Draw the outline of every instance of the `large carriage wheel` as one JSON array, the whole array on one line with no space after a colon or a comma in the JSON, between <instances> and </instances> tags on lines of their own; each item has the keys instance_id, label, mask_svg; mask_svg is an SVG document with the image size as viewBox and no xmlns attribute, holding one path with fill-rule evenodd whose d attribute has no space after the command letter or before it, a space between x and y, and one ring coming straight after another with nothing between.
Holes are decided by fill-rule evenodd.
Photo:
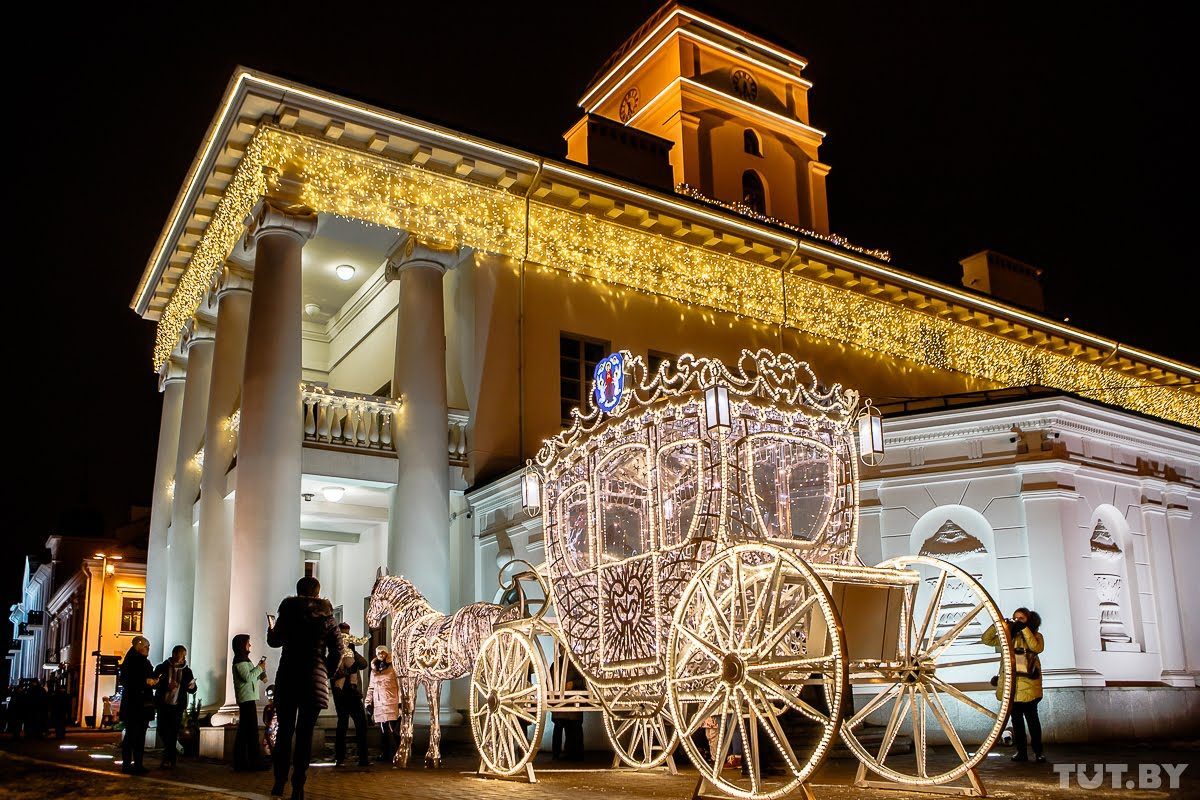
<instances>
[{"instance_id":1,"label":"large carriage wheel","mask_svg":"<svg viewBox=\"0 0 1200 800\"><path fill-rule=\"evenodd\" d=\"M542 656L535 641L519 629L504 627L497 630L484 642L472 673L469 711L473 736L482 761L490 772L503 776L512 776L526 768L539 750L544 725L546 704L546 672Z\"/></svg>"},{"instance_id":2,"label":"large carriage wheel","mask_svg":"<svg viewBox=\"0 0 1200 800\"><path fill-rule=\"evenodd\" d=\"M708 784L731 796L767 800L787 795L806 781L823 760L837 732L847 679L844 638L833 603L821 579L798 556L766 544L742 544L713 555L690 580L682 595L668 640L667 671L668 707L678 729L681 744ZM798 747L787 737L780 717L789 710L810 724L808 744ZM691 737L708 723L716 732L713 761L706 760ZM723 768L735 737L740 734L748 774Z\"/></svg>"},{"instance_id":3,"label":"large carriage wheel","mask_svg":"<svg viewBox=\"0 0 1200 800\"><path fill-rule=\"evenodd\" d=\"M999 609L983 587L971 575L945 561L924 556L901 556L881 563L879 568L914 569L921 573L922 584L906 588L900 619L899 661L878 666L879 677L891 682L843 723L841 735L864 767L892 781L920 787L948 783L967 775L975 783L973 768L983 760L1001 732L1009 711L1014 682L1011 644ZM862 740L866 719L878 711L887 721L878 748L867 746ZM927 733L934 725L942 731L953 752L931 764ZM911 756L893 752L897 735L905 726L911 731L913 743ZM981 631L993 623L1001 639L1000 653L978 641ZM976 733L971 744L964 742L953 724L956 719ZM1002 692L999 701L987 680L996 675ZM970 678L968 691L977 689L975 698L963 691Z\"/></svg>"},{"instance_id":4,"label":"large carriage wheel","mask_svg":"<svg viewBox=\"0 0 1200 800\"><path fill-rule=\"evenodd\" d=\"M606 733L619 760L628 766L639 769L649 769L663 765L673 752L678 742L678 734L667 710L665 697L660 689L657 693L635 696L632 690L612 690L596 691L604 703L603 718Z\"/></svg>"}]
</instances>

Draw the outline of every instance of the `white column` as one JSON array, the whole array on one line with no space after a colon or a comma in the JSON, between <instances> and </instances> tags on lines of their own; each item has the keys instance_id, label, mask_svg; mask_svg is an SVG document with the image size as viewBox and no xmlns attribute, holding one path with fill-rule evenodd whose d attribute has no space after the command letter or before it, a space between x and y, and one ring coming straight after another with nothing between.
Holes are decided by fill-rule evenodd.
<instances>
[{"instance_id":1,"label":"white column","mask_svg":"<svg viewBox=\"0 0 1200 800\"><path fill-rule=\"evenodd\" d=\"M234 502L226 496L227 473L236 453L237 438L230 422L240 397L251 298L249 274L230 264L223 270L217 289L217 325L209 391L201 485L194 602L192 612L192 646L189 656L198 686L197 695L207 709L235 702L229 674L230 666L229 596L232 558L232 532L226 507ZM263 648L262 640L254 642L256 649Z\"/></svg>"},{"instance_id":2,"label":"white column","mask_svg":"<svg viewBox=\"0 0 1200 800\"><path fill-rule=\"evenodd\" d=\"M182 644L191 650L192 616L196 569L196 532L193 523L194 508L200 489L200 466L195 457L203 443L215 333L211 320L196 317L189 324L182 346L187 355L188 363L175 472L175 485L167 552L167 598L162 650L165 657L175 645Z\"/></svg>"},{"instance_id":3,"label":"white column","mask_svg":"<svg viewBox=\"0 0 1200 800\"><path fill-rule=\"evenodd\" d=\"M301 258L303 245L316 231L317 217L310 209L267 197L253 211L248 236L255 246L254 287L251 298L244 366L235 497L229 620L229 632L251 634L259 654L270 653L265 646L265 613L274 613L283 597L294 594L295 583L301 577L299 544L302 429L301 380Z\"/></svg>"},{"instance_id":4,"label":"white column","mask_svg":"<svg viewBox=\"0 0 1200 800\"><path fill-rule=\"evenodd\" d=\"M451 612L451 574L445 320L442 277L463 258L462 249L419 240L411 234L388 262L387 279L400 281L398 305L393 395L404 400L396 421L397 480L389 515L388 564L391 573L407 575L437 611ZM439 706L441 724L458 724L462 719L452 709L449 686L444 688ZM427 721L418 714L419 724Z\"/></svg>"},{"instance_id":5,"label":"white column","mask_svg":"<svg viewBox=\"0 0 1200 800\"><path fill-rule=\"evenodd\" d=\"M403 399L396 421L397 481L389 517L388 564L391 573L409 576L435 610L450 612L449 486L445 326L442 284L443 274L461 260L460 250L421 241L410 235L388 263L387 278L400 282L399 293L393 395Z\"/></svg>"},{"instance_id":6,"label":"white column","mask_svg":"<svg viewBox=\"0 0 1200 800\"><path fill-rule=\"evenodd\" d=\"M152 495L152 504L147 557L146 592L143 622L143 633L150 641L152 659L157 663L161 660L166 608L167 566L167 534L172 512L172 497L186 375L184 364L173 357L164 366L160 376L160 389L163 395L155 474Z\"/></svg>"}]
</instances>

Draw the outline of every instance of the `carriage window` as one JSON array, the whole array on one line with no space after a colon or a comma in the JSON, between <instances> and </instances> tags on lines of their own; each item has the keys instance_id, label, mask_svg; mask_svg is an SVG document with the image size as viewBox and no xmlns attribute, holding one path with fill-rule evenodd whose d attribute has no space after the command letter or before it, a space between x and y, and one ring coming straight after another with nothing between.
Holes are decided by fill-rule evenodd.
<instances>
[{"instance_id":1,"label":"carriage window","mask_svg":"<svg viewBox=\"0 0 1200 800\"><path fill-rule=\"evenodd\" d=\"M660 450L659 457L660 536L663 547L669 547L686 542L690 538L699 508L701 493L700 442L686 441Z\"/></svg>"},{"instance_id":2,"label":"carriage window","mask_svg":"<svg viewBox=\"0 0 1200 800\"><path fill-rule=\"evenodd\" d=\"M813 440L781 435L764 435L750 438L740 446L742 461L751 484L747 489L755 511L756 522L766 537L809 543L817 540L829 519L836 489L833 453Z\"/></svg>"},{"instance_id":3,"label":"carriage window","mask_svg":"<svg viewBox=\"0 0 1200 800\"><path fill-rule=\"evenodd\" d=\"M598 496L603 541L602 560L608 562L617 561L644 553L648 550L650 526L647 448L640 446L628 446L618 450L597 468Z\"/></svg>"},{"instance_id":4,"label":"carriage window","mask_svg":"<svg viewBox=\"0 0 1200 800\"><path fill-rule=\"evenodd\" d=\"M575 572L584 571L592 565L588 532L588 518L587 485L580 482L565 492L560 501L560 512L559 517L560 537L569 569Z\"/></svg>"}]
</instances>

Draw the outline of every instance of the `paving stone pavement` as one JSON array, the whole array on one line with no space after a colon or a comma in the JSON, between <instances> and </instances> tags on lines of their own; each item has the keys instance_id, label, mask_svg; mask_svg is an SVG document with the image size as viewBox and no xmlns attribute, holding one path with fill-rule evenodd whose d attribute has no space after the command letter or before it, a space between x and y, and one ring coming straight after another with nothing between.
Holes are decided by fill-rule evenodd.
<instances>
[{"instance_id":1,"label":"paving stone pavement","mask_svg":"<svg viewBox=\"0 0 1200 800\"><path fill-rule=\"evenodd\" d=\"M416 767L403 770L374 764L371 768L314 766L310 771L305 797L317 800L395 800L399 798L429 798L433 800L503 799L541 800L603 796L608 800L688 800L692 795L697 773L685 768L675 777L662 770L644 773L606 769L609 760L600 752L590 753L587 761L568 769L549 761L538 768L538 783L477 778L474 772L477 763L466 744L454 744L440 771ZM71 732L66 739L37 742L0 740L0 798L93 797L109 800L144 800L148 795L186 800L215 800L232 796L256 800L267 797L271 782L270 773L234 773L226 764L183 758L173 770L154 769L145 779L121 775L113 757L120 759L117 737L112 734ZM1186 769L1179 790L1112 789L1106 777L1103 787L1091 790L1080 788L1074 781L1064 790L1049 764L1013 765L1006 751L997 751L981 765L982 778L990 797L1013 799L1117 798L1135 800L1200 797L1200 763ZM1199 750L1194 742L1119 745L1059 745L1049 755L1053 761L1075 763L1190 763ZM851 783L856 765L852 759L828 759L815 776L811 786L817 800L856 800L860 798L899 800L938 795L854 788ZM147 752L147 766L158 764L158 753ZM316 763L329 764L328 751Z\"/></svg>"}]
</instances>

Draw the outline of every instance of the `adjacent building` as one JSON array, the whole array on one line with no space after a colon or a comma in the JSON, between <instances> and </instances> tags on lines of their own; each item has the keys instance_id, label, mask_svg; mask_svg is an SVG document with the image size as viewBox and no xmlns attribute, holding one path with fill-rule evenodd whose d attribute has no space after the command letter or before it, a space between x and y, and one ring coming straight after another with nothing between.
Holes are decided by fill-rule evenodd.
<instances>
[{"instance_id":1,"label":"adjacent building","mask_svg":"<svg viewBox=\"0 0 1200 800\"><path fill-rule=\"evenodd\" d=\"M226 721L234 706L227 654L233 633L262 636L265 618L305 573L314 575L358 635L377 565L405 574L442 610L497 596L496 567L511 557L542 560L540 521L521 510L518 470L586 398L594 363L618 348L669 361L689 352L734 361L742 349L784 350L809 361L822 380L857 387L885 410L888 452L884 464L863 473L861 557L867 564L907 551L954 559L979 576L1006 609L1029 604L1047 617L1045 666L1057 734L1135 732L1119 703L1154 709L1154 732L1176 729L1196 703L1200 658L1196 588L1186 577L1200 565L1200 369L1041 316L1038 270L994 253L964 260L965 289L933 282L831 232L821 131L809 117L804 58L687 7L669 3L624 43L583 92L580 121L566 133L566 160L527 153L244 68L235 72L138 284L131 307L158 329L150 364L158 373L163 401L147 561L144 629L156 658L176 643L188 644L204 704ZM455 689L442 698L446 722L466 703Z\"/></svg>"}]
</instances>

